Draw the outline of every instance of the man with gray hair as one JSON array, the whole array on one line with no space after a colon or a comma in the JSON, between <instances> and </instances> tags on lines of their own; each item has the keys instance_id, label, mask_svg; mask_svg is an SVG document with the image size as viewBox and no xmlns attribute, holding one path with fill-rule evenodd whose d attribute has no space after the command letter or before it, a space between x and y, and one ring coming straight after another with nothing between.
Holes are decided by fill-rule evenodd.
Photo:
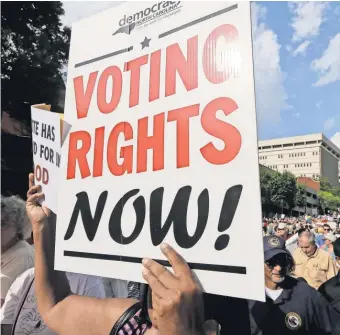
<instances>
[{"instance_id":1,"label":"man with gray hair","mask_svg":"<svg viewBox=\"0 0 340 335\"><path fill-rule=\"evenodd\" d=\"M295 267L294 274L296 277L300 277L304 278L311 287L317 289L325 282L329 279L335 276L336 270L334 262L331 256L326 252L318 248L315 241L315 236L312 232L308 231L304 231L299 234L298 240L299 246L294 252L293 256L295 263Z\"/></svg>"},{"instance_id":2,"label":"man with gray hair","mask_svg":"<svg viewBox=\"0 0 340 335\"><path fill-rule=\"evenodd\" d=\"M24 240L29 239L32 231L31 226L26 213L26 203L19 197L15 196L7 197L1 196L1 269L1 275L0 279L1 287L1 307L11 285L19 275L28 269L34 267L34 249Z\"/></svg>"}]
</instances>

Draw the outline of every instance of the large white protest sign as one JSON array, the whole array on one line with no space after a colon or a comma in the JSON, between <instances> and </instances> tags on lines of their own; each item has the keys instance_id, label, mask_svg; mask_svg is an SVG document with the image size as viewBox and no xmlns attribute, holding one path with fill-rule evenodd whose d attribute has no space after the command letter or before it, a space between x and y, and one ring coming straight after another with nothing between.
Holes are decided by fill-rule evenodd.
<instances>
[{"instance_id":1,"label":"large white protest sign","mask_svg":"<svg viewBox=\"0 0 340 335\"><path fill-rule=\"evenodd\" d=\"M43 104L31 106L32 134L32 146L34 166L35 182L37 185L41 185L45 196L44 204L49 207L52 211L57 212L57 200L58 178L59 169L61 158L61 114L49 112L51 106Z\"/></svg>"},{"instance_id":2,"label":"large white protest sign","mask_svg":"<svg viewBox=\"0 0 340 335\"><path fill-rule=\"evenodd\" d=\"M177 2L129 3L111 9L73 25L68 72L65 112L65 120L72 124L72 129L63 146L59 193L56 250L56 269L143 282L140 263L143 257L165 260L158 245L163 241L169 243L179 251L196 273L207 292L246 298L264 300L263 254L259 179L250 14L250 3L200 2Z\"/></svg>"}]
</instances>

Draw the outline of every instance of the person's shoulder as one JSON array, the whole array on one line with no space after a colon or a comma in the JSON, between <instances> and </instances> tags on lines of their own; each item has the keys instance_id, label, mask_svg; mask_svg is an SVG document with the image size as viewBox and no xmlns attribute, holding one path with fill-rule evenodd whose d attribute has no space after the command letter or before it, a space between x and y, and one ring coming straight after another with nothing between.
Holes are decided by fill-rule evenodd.
<instances>
[{"instance_id":1,"label":"person's shoulder","mask_svg":"<svg viewBox=\"0 0 340 335\"><path fill-rule=\"evenodd\" d=\"M325 290L326 288L330 287L337 286L339 280L340 283L340 271L337 275L329 279L320 286L319 291Z\"/></svg>"},{"instance_id":2,"label":"person's shoulder","mask_svg":"<svg viewBox=\"0 0 340 335\"><path fill-rule=\"evenodd\" d=\"M332 256L326 251L321 248L318 248L319 256L320 258L324 260L328 260L331 259L332 261Z\"/></svg>"},{"instance_id":3,"label":"person's shoulder","mask_svg":"<svg viewBox=\"0 0 340 335\"><path fill-rule=\"evenodd\" d=\"M14 280L9 289L8 293L6 297L15 294L21 295L20 291L25 291L28 286L32 281L34 278L34 268L30 268L22 273Z\"/></svg>"},{"instance_id":4,"label":"person's shoulder","mask_svg":"<svg viewBox=\"0 0 340 335\"><path fill-rule=\"evenodd\" d=\"M30 245L25 241L21 240L22 241L18 241L14 247L13 245L13 251L11 254L13 258L32 257L33 257L34 253L34 250L32 246Z\"/></svg>"},{"instance_id":5,"label":"person's shoulder","mask_svg":"<svg viewBox=\"0 0 340 335\"><path fill-rule=\"evenodd\" d=\"M75 273L70 272L66 272L66 275L70 283L71 284L76 283L81 284L88 288L88 287L92 287L96 285L101 285L102 283L102 278L100 277L90 275Z\"/></svg>"},{"instance_id":6,"label":"person's shoulder","mask_svg":"<svg viewBox=\"0 0 340 335\"><path fill-rule=\"evenodd\" d=\"M308 285L308 284L305 280L297 278L294 278L290 276L286 278L285 284L286 288L292 289L294 295L297 295L302 298L303 296L307 297L311 296L315 296L317 292L315 289Z\"/></svg>"}]
</instances>

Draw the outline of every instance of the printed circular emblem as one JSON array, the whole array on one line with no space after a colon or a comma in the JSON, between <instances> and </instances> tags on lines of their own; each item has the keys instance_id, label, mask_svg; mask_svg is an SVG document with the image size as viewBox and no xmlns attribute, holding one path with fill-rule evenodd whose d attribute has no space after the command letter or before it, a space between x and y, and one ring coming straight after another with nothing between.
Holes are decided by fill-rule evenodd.
<instances>
[{"instance_id":1,"label":"printed circular emblem","mask_svg":"<svg viewBox=\"0 0 340 335\"><path fill-rule=\"evenodd\" d=\"M301 318L297 313L291 312L286 315L285 320L286 326L291 330L296 330L300 328L302 324L302 322Z\"/></svg>"},{"instance_id":2,"label":"printed circular emblem","mask_svg":"<svg viewBox=\"0 0 340 335\"><path fill-rule=\"evenodd\" d=\"M277 237L274 237L270 238L268 242L270 246L274 247L278 247L280 244L280 242L278 238Z\"/></svg>"}]
</instances>

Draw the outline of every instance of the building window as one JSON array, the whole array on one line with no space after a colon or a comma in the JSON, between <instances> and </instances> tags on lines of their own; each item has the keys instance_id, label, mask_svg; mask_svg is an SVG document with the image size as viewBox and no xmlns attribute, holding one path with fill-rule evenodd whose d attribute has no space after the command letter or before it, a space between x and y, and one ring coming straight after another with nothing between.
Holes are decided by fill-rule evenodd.
<instances>
[{"instance_id":1,"label":"building window","mask_svg":"<svg viewBox=\"0 0 340 335\"><path fill-rule=\"evenodd\" d=\"M289 154L289 157L291 157L291 154Z\"/></svg>"}]
</instances>

